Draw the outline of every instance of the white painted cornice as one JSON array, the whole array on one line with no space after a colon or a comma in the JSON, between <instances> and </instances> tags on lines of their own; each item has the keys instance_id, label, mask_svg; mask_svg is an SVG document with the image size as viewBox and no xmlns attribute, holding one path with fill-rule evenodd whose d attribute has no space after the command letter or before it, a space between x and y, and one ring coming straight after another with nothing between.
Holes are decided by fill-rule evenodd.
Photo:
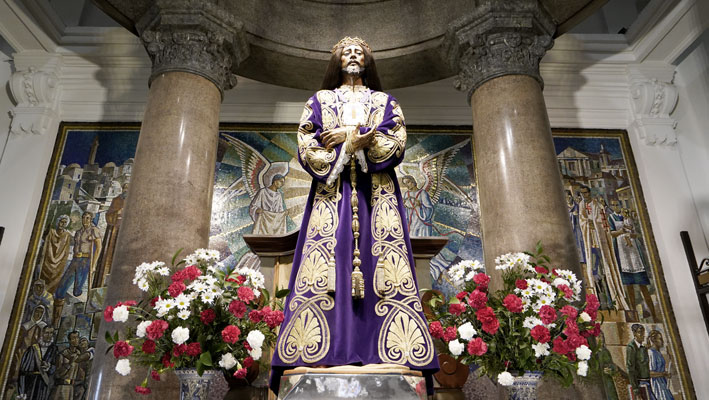
<instances>
[{"instance_id":1,"label":"white painted cornice","mask_svg":"<svg viewBox=\"0 0 709 400\"><path fill-rule=\"evenodd\" d=\"M55 50L57 44L30 13L24 5L18 0L0 0L0 33L15 51L19 52L30 50L42 50L51 52Z\"/></svg>"}]
</instances>

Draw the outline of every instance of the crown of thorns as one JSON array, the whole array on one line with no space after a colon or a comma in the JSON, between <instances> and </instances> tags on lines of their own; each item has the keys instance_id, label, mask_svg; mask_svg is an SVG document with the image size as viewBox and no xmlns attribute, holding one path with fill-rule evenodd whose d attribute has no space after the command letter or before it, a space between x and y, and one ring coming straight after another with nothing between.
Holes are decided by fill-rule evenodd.
<instances>
[{"instance_id":1,"label":"crown of thorns","mask_svg":"<svg viewBox=\"0 0 709 400\"><path fill-rule=\"evenodd\" d=\"M365 41L358 37L351 37L347 36L342 39L336 44L331 48L331 53L335 53L338 48L342 47L346 47L353 44L358 45L365 49L370 53L372 52L370 47Z\"/></svg>"}]
</instances>

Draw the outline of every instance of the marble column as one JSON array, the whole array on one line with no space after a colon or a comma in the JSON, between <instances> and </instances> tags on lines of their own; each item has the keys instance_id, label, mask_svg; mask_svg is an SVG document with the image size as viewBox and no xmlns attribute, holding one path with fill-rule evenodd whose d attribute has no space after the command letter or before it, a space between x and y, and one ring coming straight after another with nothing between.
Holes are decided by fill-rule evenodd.
<instances>
[{"instance_id":1,"label":"marble column","mask_svg":"<svg viewBox=\"0 0 709 400\"><path fill-rule=\"evenodd\" d=\"M169 263L174 253L182 247L184 256L197 248L206 248L208 244L214 172L218 139L219 113L223 90L231 89L236 83L235 68L247 56L240 25L232 16L209 2L157 1L136 26L153 64L147 103L136 152L135 162L105 297L105 305L114 305L117 301L141 298L142 294L132 282L135 267L143 262L157 260ZM132 398L135 385L139 385L146 374L135 364L131 375L123 377L114 372L115 362L111 353L104 355L107 345L103 339L105 331L121 329L126 325L102 322L94 360L90 399L117 399ZM156 396L176 397L177 386L150 382Z\"/></svg>"},{"instance_id":2,"label":"marble column","mask_svg":"<svg viewBox=\"0 0 709 400\"><path fill-rule=\"evenodd\" d=\"M579 261L565 201L542 90L543 82L539 72L539 63L545 52L553 46L552 36L556 28L551 18L536 0L512 0L504 2L485 1L470 14L454 22L448 33L448 60L459 73L455 82L457 89L467 91L472 109L474 133L474 151L481 216L484 257L488 272L492 275L492 289L502 288L501 276L494 270L494 260L500 254L525 250L533 251L537 242L542 241L546 254L552 258L554 264L573 270L581 278Z\"/></svg>"}]
</instances>

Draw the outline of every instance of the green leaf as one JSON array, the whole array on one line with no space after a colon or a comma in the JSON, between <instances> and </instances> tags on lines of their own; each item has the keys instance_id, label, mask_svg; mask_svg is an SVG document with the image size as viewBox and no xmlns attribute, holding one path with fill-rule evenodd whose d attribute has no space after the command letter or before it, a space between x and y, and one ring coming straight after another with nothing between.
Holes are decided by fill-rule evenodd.
<instances>
[{"instance_id":1,"label":"green leaf","mask_svg":"<svg viewBox=\"0 0 709 400\"><path fill-rule=\"evenodd\" d=\"M541 241L538 241L536 245L536 252L539 256L540 255L543 253L543 249Z\"/></svg>"},{"instance_id":2,"label":"green leaf","mask_svg":"<svg viewBox=\"0 0 709 400\"><path fill-rule=\"evenodd\" d=\"M171 265L175 266L175 262L178 256L182 251L185 248L181 248L176 251L176 252L173 256L171 261Z\"/></svg>"},{"instance_id":3,"label":"green leaf","mask_svg":"<svg viewBox=\"0 0 709 400\"><path fill-rule=\"evenodd\" d=\"M196 364L196 366L197 372L199 376L202 376L203 372L204 372L205 368L201 361L199 359Z\"/></svg>"},{"instance_id":4,"label":"green leaf","mask_svg":"<svg viewBox=\"0 0 709 400\"><path fill-rule=\"evenodd\" d=\"M119 341L119 335L117 331L116 331L113 338L114 342L114 343Z\"/></svg>"},{"instance_id":5,"label":"green leaf","mask_svg":"<svg viewBox=\"0 0 709 400\"><path fill-rule=\"evenodd\" d=\"M106 331L105 334L105 338L106 342L110 344L114 344L115 342L111 336L109 331Z\"/></svg>"},{"instance_id":6,"label":"green leaf","mask_svg":"<svg viewBox=\"0 0 709 400\"><path fill-rule=\"evenodd\" d=\"M211 353L207 351L208 352L203 352L200 356L199 360L201 364L208 366L213 366L212 360Z\"/></svg>"},{"instance_id":7,"label":"green leaf","mask_svg":"<svg viewBox=\"0 0 709 400\"><path fill-rule=\"evenodd\" d=\"M282 298L286 297L290 292L290 290L288 289L281 289L276 292L275 297L279 299Z\"/></svg>"}]
</instances>

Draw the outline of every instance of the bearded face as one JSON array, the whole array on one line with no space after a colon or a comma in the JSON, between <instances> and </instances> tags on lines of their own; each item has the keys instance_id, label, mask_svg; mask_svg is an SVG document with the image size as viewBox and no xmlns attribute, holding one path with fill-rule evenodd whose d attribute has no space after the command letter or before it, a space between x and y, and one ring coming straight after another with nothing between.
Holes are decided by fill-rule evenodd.
<instances>
[{"instance_id":1,"label":"bearded face","mask_svg":"<svg viewBox=\"0 0 709 400\"><path fill-rule=\"evenodd\" d=\"M364 51L361 46L354 44L345 47L342 52L341 61L341 67L343 72L348 75L360 76L364 70Z\"/></svg>"}]
</instances>

